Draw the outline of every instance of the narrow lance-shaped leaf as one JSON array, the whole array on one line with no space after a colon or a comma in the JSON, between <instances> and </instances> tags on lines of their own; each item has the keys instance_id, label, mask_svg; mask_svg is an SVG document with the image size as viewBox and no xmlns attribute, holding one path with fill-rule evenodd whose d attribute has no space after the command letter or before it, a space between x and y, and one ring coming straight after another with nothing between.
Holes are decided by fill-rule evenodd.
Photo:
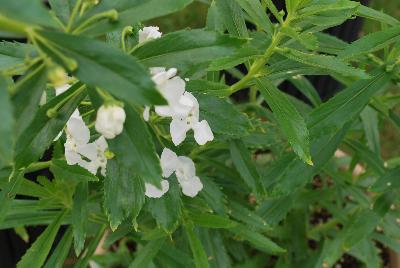
<instances>
[{"instance_id":1,"label":"narrow lance-shaped leaf","mask_svg":"<svg viewBox=\"0 0 400 268\"><path fill-rule=\"evenodd\" d=\"M12 166L14 143L14 139L13 130L15 123L13 113L13 107L12 107L8 91L8 86L9 84L6 77L0 75L0 117L2 121L0 125L0 169L6 166Z\"/></svg>"},{"instance_id":2,"label":"narrow lance-shaped leaf","mask_svg":"<svg viewBox=\"0 0 400 268\"><path fill-rule=\"evenodd\" d=\"M84 16L82 18L78 23L86 19L95 14L114 9L118 11L118 17L117 21L103 20L84 30L84 34L99 35L117 29L123 28L125 26L132 25L136 23L145 21L172 13L181 9L190 4L194 0L163 0L161 5L159 0L136 1L128 0L117 1L111 0L102 0L99 4Z\"/></svg>"},{"instance_id":3,"label":"narrow lance-shaped leaf","mask_svg":"<svg viewBox=\"0 0 400 268\"><path fill-rule=\"evenodd\" d=\"M62 267L64 264L65 260L67 257L71 247L73 238L73 232L71 227L69 227L58 244L54 251L48 259L45 265L44 264L44 268L49 268Z\"/></svg>"},{"instance_id":4,"label":"narrow lance-shaped leaf","mask_svg":"<svg viewBox=\"0 0 400 268\"><path fill-rule=\"evenodd\" d=\"M237 140L233 140L230 144L230 150L232 159L235 166L242 178L246 184L258 197L262 197L265 193L265 190L260 178L260 176L253 162L252 161L250 153L247 149L242 141Z\"/></svg>"},{"instance_id":5,"label":"narrow lance-shaped leaf","mask_svg":"<svg viewBox=\"0 0 400 268\"><path fill-rule=\"evenodd\" d=\"M209 267L209 265L207 255L202 245L200 240L196 234L193 223L191 222L186 222L185 225L185 229L187 237L189 241L190 248L191 248L194 259L194 263L196 268L205 268Z\"/></svg>"},{"instance_id":6,"label":"narrow lance-shaped leaf","mask_svg":"<svg viewBox=\"0 0 400 268\"><path fill-rule=\"evenodd\" d=\"M50 250L61 224L63 219L65 216L66 212L64 211L57 216L51 224L47 226L47 228L43 232L32 245L18 263L17 266L19 268L23 268L42 267Z\"/></svg>"},{"instance_id":7,"label":"narrow lance-shaped leaf","mask_svg":"<svg viewBox=\"0 0 400 268\"><path fill-rule=\"evenodd\" d=\"M240 6L233 0L216 0L216 5L223 22L226 28L230 34L235 36L242 37L248 37L247 27L246 26L243 12Z\"/></svg>"},{"instance_id":8,"label":"narrow lance-shaped leaf","mask_svg":"<svg viewBox=\"0 0 400 268\"><path fill-rule=\"evenodd\" d=\"M291 102L287 98L284 94L279 91L279 89L266 79L258 79L256 83L260 92L274 113L276 119L289 141L296 154L306 163L312 165L312 161L310 153L309 133L304 120Z\"/></svg>"},{"instance_id":9,"label":"narrow lance-shaped leaf","mask_svg":"<svg viewBox=\"0 0 400 268\"><path fill-rule=\"evenodd\" d=\"M84 247L85 239L86 238L88 213L88 181L82 181L76 186L75 193L73 197L73 205L71 213L73 229L74 245L75 252L77 256L81 253Z\"/></svg>"},{"instance_id":10,"label":"narrow lance-shaped leaf","mask_svg":"<svg viewBox=\"0 0 400 268\"><path fill-rule=\"evenodd\" d=\"M134 58L128 56L122 52L99 41L80 36L80 37L62 33L41 31L39 34L45 38L51 45L55 46L68 56L70 60L76 61L78 67L71 72L83 82L92 86L97 86L132 104L165 104L165 101L156 89L154 84L150 79L148 71L143 68ZM60 64L65 66L67 70L72 68L66 65L66 60L61 59L59 55L41 44L41 48Z\"/></svg>"},{"instance_id":11,"label":"narrow lance-shaped leaf","mask_svg":"<svg viewBox=\"0 0 400 268\"><path fill-rule=\"evenodd\" d=\"M139 59L141 63L149 67L160 66L177 68L181 74L193 70L197 70L199 66L206 68L210 62L216 59L228 56L234 53L246 40L236 38L228 35L224 35L216 32L199 29L193 30L183 30L167 34L162 37L152 41L147 42L136 49L132 51L132 55Z\"/></svg>"},{"instance_id":12,"label":"narrow lance-shaped leaf","mask_svg":"<svg viewBox=\"0 0 400 268\"><path fill-rule=\"evenodd\" d=\"M266 32L270 35L272 35L273 31L273 26L259 0L236 0L236 1L246 12L249 15L250 19L254 20L257 26Z\"/></svg>"},{"instance_id":13,"label":"narrow lance-shaped leaf","mask_svg":"<svg viewBox=\"0 0 400 268\"><path fill-rule=\"evenodd\" d=\"M22 133L29 125L35 116L37 111L39 108L40 99L42 95L46 88L47 76L47 72L46 68L43 64L39 63L31 67L17 82L14 89L15 93L12 97L12 100L14 108L14 113L16 121L15 134L18 138Z\"/></svg>"},{"instance_id":14,"label":"narrow lance-shaped leaf","mask_svg":"<svg viewBox=\"0 0 400 268\"><path fill-rule=\"evenodd\" d=\"M355 41L349 45L342 51L337 55L341 58L347 59L351 59L356 57L360 55L370 53L381 49L390 45L391 44L400 40L400 24L395 26L391 27L378 32L375 32L365 36Z\"/></svg>"},{"instance_id":15,"label":"narrow lance-shaped leaf","mask_svg":"<svg viewBox=\"0 0 400 268\"><path fill-rule=\"evenodd\" d=\"M282 55L288 58L298 62L325 70L329 70L348 77L356 77L361 79L365 79L369 78L369 75L365 73L365 71L353 67L344 62L340 59L332 56L305 53L294 49L288 48L287 48L277 50Z\"/></svg>"}]
</instances>

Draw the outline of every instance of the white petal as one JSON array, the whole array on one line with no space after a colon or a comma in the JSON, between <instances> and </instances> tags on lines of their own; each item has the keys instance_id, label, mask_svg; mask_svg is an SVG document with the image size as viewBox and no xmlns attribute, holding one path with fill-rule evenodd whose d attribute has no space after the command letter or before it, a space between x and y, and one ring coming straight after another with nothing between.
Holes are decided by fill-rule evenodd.
<instances>
[{"instance_id":1,"label":"white petal","mask_svg":"<svg viewBox=\"0 0 400 268\"><path fill-rule=\"evenodd\" d=\"M102 151L103 153L108 147L108 145L106 139L102 136L100 136L95 142L96 146L97 144L98 149Z\"/></svg>"},{"instance_id":2,"label":"white petal","mask_svg":"<svg viewBox=\"0 0 400 268\"><path fill-rule=\"evenodd\" d=\"M189 157L183 156L179 156L178 159L178 164L175 172L179 182L189 180L195 176L196 171L194 162Z\"/></svg>"},{"instance_id":3,"label":"white petal","mask_svg":"<svg viewBox=\"0 0 400 268\"><path fill-rule=\"evenodd\" d=\"M71 86L69 84L65 84L60 86L59 86L55 88L56 96L57 96L63 93L68 90Z\"/></svg>"},{"instance_id":4,"label":"white petal","mask_svg":"<svg viewBox=\"0 0 400 268\"><path fill-rule=\"evenodd\" d=\"M73 165L77 164L82 161L82 159L80 155L76 152L72 150L70 150L66 148L65 150L65 154L66 160L68 164L69 165Z\"/></svg>"},{"instance_id":5,"label":"white petal","mask_svg":"<svg viewBox=\"0 0 400 268\"><path fill-rule=\"evenodd\" d=\"M202 120L202 121L195 124L194 123L193 129L194 133L194 137L196 141L199 145L203 145L207 143L208 141L212 141L214 138L214 136L210 127L207 121L206 120Z\"/></svg>"},{"instance_id":6,"label":"white petal","mask_svg":"<svg viewBox=\"0 0 400 268\"><path fill-rule=\"evenodd\" d=\"M203 185L200 180L199 177L196 176L182 183L180 182L183 194L185 195L193 198L194 197L203 189Z\"/></svg>"},{"instance_id":7,"label":"white petal","mask_svg":"<svg viewBox=\"0 0 400 268\"><path fill-rule=\"evenodd\" d=\"M125 111L122 107L114 105L112 106L105 106L103 105L98 109L95 126L96 131L103 135L106 139L114 139L117 135L121 134L126 117Z\"/></svg>"},{"instance_id":8,"label":"white petal","mask_svg":"<svg viewBox=\"0 0 400 268\"><path fill-rule=\"evenodd\" d=\"M40 106L44 106L42 105L46 104L47 100L47 95L46 91L43 91L43 92L40 99L39 104Z\"/></svg>"},{"instance_id":9,"label":"white petal","mask_svg":"<svg viewBox=\"0 0 400 268\"><path fill-rule=\"evenodd\" d=\"M153 26L148 26L150 27L145 27L141 30L139 30L139 44L144 43L144 42L159 38L163 35L161 34L163 33L159 32L159 27Z\"/></svg>"},{"instance_id":10,"label":"white petal","mask_svg":"<svg viewBox=\"0 0 400 268\"><path fill-rule=\"evenodd\" d=\"M90 137L90 133L89 129L85 124L81 117L71 117L67 123L67 130L69 135L79 144L84 144L89 142Z\"/></svg>"},{"instance_id":11,"label":"white petal","mask_svg":"<svg viewBox=\"0 0 400 268\"><path fill-rule=\"evenodd\" d=\"M86 144L78 145L76 149L76 150L78 153L92 161L94 161L97 159L98 153L98 149L96 144L94 143L88 143L90 144Z\"/></svg>"},{"instance_id":12,"label":"white petal","mask_svg":"<svg viewBox=\"0 0 400 268\"><path fill-rule=\"evenodd\" d=\"M160 162L163 173L163 177L167 178L175 171L178 164L178 158L177 156L174 152L167 148L164 148L163 153L162 151Z\"/></svg>"},{"instance_id":13,"label":"white petal","mask_svg":"<svg viewBox=\"0 0 400 268\"><path fill-rule=\"evenodd\" d=\"M175 118L171 121L170 126L170 132L174 145L176 146L180 144L185 140L187 131L190 129L190 124L189 126L185 118Z\"/></svg>"},{"instance_id":14,"label":"white petal","mask_svg":"<svg viewBox=\"0 0 400 268\"><path fill-rule=\"evenodd\" d=\"M148 122L150 117L150 108L149 106L145 106L143 113L143 117L146 122Z\"/></svg>"},{"instance_id":15,"label":"white petal","mask_svg":"<svg viewBox=\"0 0 400 268\"><path fill-rule=\"evenodd\" d=\"M174 115L173 109L171 109L171 107L167 105L163 105L161 106L155 106L155 111L159 116L166 117L170 117Z\"/></svg>"},{"instance_id":16,"label":"white petal","mask_svg":"<svg viewBox=\"0 0 400 268\"><path fill-rule=\"evenodd\" d=\"M162 180L161 183L162 190L149 183L145 183L145 190L146 188L145 194L147 197L154 198L159 198L163 196L169 189L169 182L166 180Z\"/></svg>"}]
</instances>

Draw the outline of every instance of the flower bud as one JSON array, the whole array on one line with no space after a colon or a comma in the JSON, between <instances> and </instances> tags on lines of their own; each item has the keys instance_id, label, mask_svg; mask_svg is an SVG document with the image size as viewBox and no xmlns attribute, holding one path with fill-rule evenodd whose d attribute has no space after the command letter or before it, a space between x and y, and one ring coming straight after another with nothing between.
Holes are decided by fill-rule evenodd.
<instances>
[{"instance_id":1,"label":"flower bud","mask_svg":"<svg viewBox=\"0 0 400 268\"><path fill-rule=\"evenodd\" d=\"M103 135L106 139L113 139L122 132L124 123L126 118L125 112L123 108L119 106L113 105L106 106L102 105L97 112L97 116L95 126L96 131Z\"/></svg>"}]
</instances>

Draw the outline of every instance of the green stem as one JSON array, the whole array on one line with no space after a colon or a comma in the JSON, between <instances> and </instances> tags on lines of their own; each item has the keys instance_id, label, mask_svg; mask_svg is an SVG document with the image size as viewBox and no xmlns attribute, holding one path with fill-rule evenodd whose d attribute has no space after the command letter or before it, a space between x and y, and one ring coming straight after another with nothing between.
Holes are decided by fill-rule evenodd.
<instances>
[{"instance_id":1,"label":"green stem","mask_svg":"<svg viewBox=\"0 0 400 268\"><path fill-rule=\"evenodd\" d=\"M70 32L73 24L75 20L75 18L79 11L80 7L82 4L82 0L77 0L77 1L72 12L70 17L66 28L66 32Z\"/></svg>"},{"instance_id":2,"label":"green stem","mask_svg":"<svg viewBox=\"0 0 400 268\"><path fill-rule=\"evenodd\" d=\"M84 254L76 264L74 267L79 268L84 268L88 266L89 261L95 252L96 249L100 242L103 237L104 233L106 229L106 225L104 225L100 227L96 235L90 243L87 249L84 253Z\"/></svg>"},{"instance_id":3,"label":"green stem","mask_svg":"<svg viewBox=\"0 0 400 268\"><path fill-rule=\"evenodd\" d=\"M54 106L53 107L48 109L46 113L49 118L50 116L50 118L54 116L62 106L72 98L76 96L82 92L84 90L86 86L84 85L83 85L77 89L77 90L66 97L59 102Z\"/></svg>"},{"instance_id":4,"label":"green stem","mask_svg":"<svg viewBox=\"0 0 400 268\"><path fill-rule=\"evenodd\" d=\"M30 164L24 171L25 173L29 173L45 169L50 167L52 161L47 161L45 162L38 162Z\"/></svg>"},{"instance_id":5,"label":"green stem","mask_svg":"<svg viewBox=\"0 0 400 268\"><path fill-rule=\"evenodd\" d=\"M89 18L80 25L75 29L74 29L72 33L75 34L80 34L90 26L101 19L108 18L115 21L118 19L118 14L117 10L113 9L100 13L99 13Z\"/></svg>"},{"instance_id":6,"label":"green stem","mask_svg":"<svg viewBox=\"0 0 400 268\"><path fill-rule=\"evenodd\" d=\"M127 52L126 47L126 40L127 36L133 33L133 28L132 26L128 26L124 28L121 35L121 42L122 50L125 52Z\"/></svg>"}]
</instances>

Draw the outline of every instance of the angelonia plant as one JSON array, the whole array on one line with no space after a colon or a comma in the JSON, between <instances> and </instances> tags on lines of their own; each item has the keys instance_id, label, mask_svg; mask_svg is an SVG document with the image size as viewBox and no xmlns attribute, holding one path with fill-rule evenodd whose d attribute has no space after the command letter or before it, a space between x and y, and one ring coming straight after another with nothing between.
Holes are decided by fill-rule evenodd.
<instances>
[{"instance_id":1,"label":"angelonia plant","mask_svg":"<svg viewBox=\"0 0 400 268\"><path fill-rule=\"evenodd\" d=\"M398 19L354 1L344 0L285 0L285 10L279 10L271 0L33 0L0 0L0 163L0 230L10 229L31 245L16 267L167 267L171 268L236 267L382 267L387 264L387 255L400 251L400 156L382 156L382 124L394 126L396 136L400 127L400 23ZM208 9L203 28L166 31L153 19L167 15L172 18L195 1ZM325 30L357 17L377 22L381 29L348 43L328 34ZM327 100L322 100L320 94L325 88L314 88L309 76L329 76L339 84L339 93ZM297 98L278 88L283 83L290 83L299 93ZM29 236L29 229L44 225L43 232L35 239Z\"/></svg>"}]
</instances>

